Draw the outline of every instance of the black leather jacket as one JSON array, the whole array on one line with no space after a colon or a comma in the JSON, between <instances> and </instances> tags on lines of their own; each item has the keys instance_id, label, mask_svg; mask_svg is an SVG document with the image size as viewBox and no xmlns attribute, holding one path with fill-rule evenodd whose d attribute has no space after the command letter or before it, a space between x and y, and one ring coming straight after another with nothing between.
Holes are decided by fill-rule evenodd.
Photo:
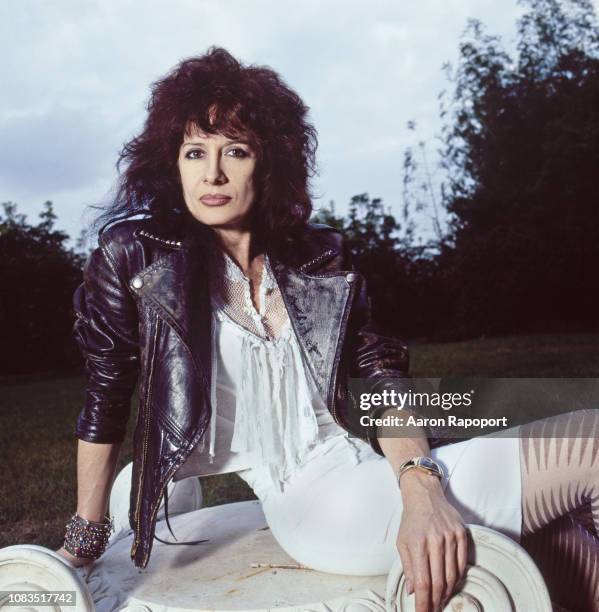
<instances>
[{"instance_id":1,"label":"black leather jacket","mask_svg":"<svg viewBox=\"0 0 599 612\"><path fill-rule=\"evenodd\" d=\"M134 387L139 377L139 406L134 436L134 456L129 518L135 536L131 554L136 567L145 568L150 556L158 509L166 485L207 430L210 416L211 337L206 246L188 233L166 236L148 219L129 219L114 224L100 233L99 246L87 259L83 281L73 296L76 320L73 332L85 358L88 380L85 406L78 417L75 433L82 440L99 443L119 443L124 439ZM408 351L399 340L378 334L371 325L364 276L353 270L340 233L326 225L310 224L304 241L284 261L269 252L271 265L285 302L294 331L335 421L352 434L368 441L379 454L383 454L372 429L360 426L358 416L363 413L348 394L347 383L349 377L377 379L407 377Z\"/></svg>"}]
</instances>

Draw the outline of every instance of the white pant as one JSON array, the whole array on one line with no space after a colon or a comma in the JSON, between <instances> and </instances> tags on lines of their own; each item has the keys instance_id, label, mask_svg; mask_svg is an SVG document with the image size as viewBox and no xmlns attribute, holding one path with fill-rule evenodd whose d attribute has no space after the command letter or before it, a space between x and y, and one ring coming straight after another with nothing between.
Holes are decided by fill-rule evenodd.
<instances>
[{"instance_id":1,"label":"white pant","mask_svg":"<svg viewBox=\"0 0 599 612\"><path fill-rule=\"evenodd\" d=\"M319 571L350 575L379 575L387 573L397 555L396 540L402 512L401 495L391 467L387 459L376 454L369 445L358 439L349 440L344 434L323 441L311 451L306 460L281 491L274 486L265 467L247 469L237 473L252 487L262 504L266 519L274 536L285 551L298 562ZM519 441L514 430L509 430L501 437L481 437L444 446L432 451L432 457L444 467L448 477L443 484L447 498L459 511L465 523L474 523L491 527L519 541L522 521Z\"/></svg>"}]
</instances>

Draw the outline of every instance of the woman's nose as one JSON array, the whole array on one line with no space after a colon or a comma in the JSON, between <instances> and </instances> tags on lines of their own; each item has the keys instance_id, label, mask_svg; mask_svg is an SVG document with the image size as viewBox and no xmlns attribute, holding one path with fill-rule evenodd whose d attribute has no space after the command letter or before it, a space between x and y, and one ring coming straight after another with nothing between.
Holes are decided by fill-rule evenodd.
<instances>
[{"instance_id":1,"label":"woman's nose","mask_svg":"<svg viewBox=\"0 0 599 612\"><path fill-rule=\"evenodd\" d=\"M215 156L208 159L204 181L210 184L220 184L224 182L226 178L221 167L220 160L219 156Z\"/></svg>"}]
</instances>

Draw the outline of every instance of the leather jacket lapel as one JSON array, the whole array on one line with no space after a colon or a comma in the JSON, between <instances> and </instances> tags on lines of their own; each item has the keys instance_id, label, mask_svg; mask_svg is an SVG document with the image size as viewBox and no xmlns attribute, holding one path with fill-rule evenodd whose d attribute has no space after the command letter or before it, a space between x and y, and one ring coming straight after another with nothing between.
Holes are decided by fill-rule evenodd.
<instances>
[{"instance_id":1,"label":"leather jacket lapel","mask_svg":"<svg viewBox=\"0 0 599 612\"><path fill-rule=\"evenodd\" d=\"M271 267L276 278L288 311L294 331L307 359L319 391L326 398L329 386L329 380L338 345L342 321L350 293L350 289L344 274L340 274L318 277L309 276L276 261Z\"/></svg>"},{"instance_id":2,"label":"leather jacket lapel","mask_svg":"<svg viewBox=\"0 0 599 612\"><path fill-rule=\"evenodd\" d=\"M166 255L144 269L133 279L132 284L139 296L146 300L158 313L164 321L174 329L190 352L199 371L204 373L205 383L209 381L210 372L201 366L210 364L211 352L211 321L208 289L209 271L206 261L197 245L188 245ZM142 281L135 283L136 277Z\"/></svg>"}]
</instances>

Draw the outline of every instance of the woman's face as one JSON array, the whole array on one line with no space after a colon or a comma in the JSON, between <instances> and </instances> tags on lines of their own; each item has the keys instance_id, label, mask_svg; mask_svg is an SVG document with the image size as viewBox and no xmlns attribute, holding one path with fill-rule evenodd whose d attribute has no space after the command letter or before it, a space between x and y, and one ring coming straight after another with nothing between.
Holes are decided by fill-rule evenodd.
<instances>
[{"instance_id":1,"label":"woman's face","mask_svg":"<svg viewBox=\"0 0 599 612\"><path fill-rule=\"evenodd\" d=\"M217 228L247 228L248 213L253 205L255 195L253 178L256 165L256 155L249 143L244 140L232 140L220 134L205 134L193 126L185 135L178 155L178 165L185 203L194 218L207 225Z\"/></svg>"}]
</instances>

